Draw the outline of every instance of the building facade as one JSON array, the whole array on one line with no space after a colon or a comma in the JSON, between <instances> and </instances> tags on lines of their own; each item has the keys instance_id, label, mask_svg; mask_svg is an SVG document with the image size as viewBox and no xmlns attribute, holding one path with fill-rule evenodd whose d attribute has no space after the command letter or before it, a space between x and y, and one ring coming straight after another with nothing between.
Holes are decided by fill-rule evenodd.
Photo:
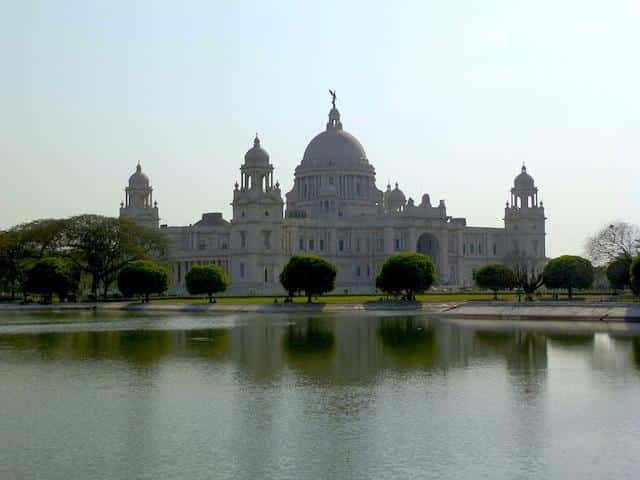
<instances>
[{"instance_id":1,"label":"building facade","mask_svg":"<svg viewBox=\"0 0 640 480\"><path fill-rule=\"evenodd\" d=\"M511 256L526 258L528 263L539 265L545 263L545 213L534 182L524 166L515 178L510 200L504 209L504 228L468 227L465 218L448 216L444 199L433 205L428 194L422 195L419 203L405 196L396 183L394 189L389 184L384 191L377 188L374 169L359 141L343 129L340 114L334 103L325 129L312 139L294 173L294 185L284 201L279 184L273 180L274 167L256 135L253 146L246 154L233 193L231 220L225 220L220 213L205 213L194 225L175 227L160 225L157 203L153 201L151 184L139 164L125 191L125 201L121 203L120 216L163 231L171 243L172 292L185 292L184 276L191 266L199 264L218 264L228 272L232 284L230 292L240 294L266 294L283 292L277 277L290 256L300 253L312 253L325 257L338 268L337 291L370 292L375 290L375 277L385 259L396 252L414 251L429 255L436 264L439 286L471 286L473 270L485 264L500 262Z\"/></svg>"}]
</instances>

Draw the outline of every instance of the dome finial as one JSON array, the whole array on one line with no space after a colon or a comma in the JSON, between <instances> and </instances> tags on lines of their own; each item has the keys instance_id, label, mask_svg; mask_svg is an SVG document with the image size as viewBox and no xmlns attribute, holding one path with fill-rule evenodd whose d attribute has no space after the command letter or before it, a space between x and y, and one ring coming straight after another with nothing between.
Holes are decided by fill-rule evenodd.
<instances>
[{"instance_id":1,"label":"dome finial","mask_svg":"<svg viewBox=\"0 0 640 480\"><path fill-rule=\"evenodd\" d=\"M140 173L141 171L141 164L139 160L137 163L136 170L136 172Z\"/></svg>"},{"instance_id":2,"label":"dome finial","mask_svg":"<svg viewBox=\"0 0 640 480\"><path fill-rule=\"evenodd\" d=\"M523 172L521 173L526 173L526 167L524 162L523 162L521 171Z\"/></svg>"},{"instance_id":3,"label":"dome finial","mask_svg":"<svg viewBox=\"0 0 640 480\"><path fill-rule=\"evenodd\" d=\"M334 90L329 89L329 92L332 98L332 108L335 109L336 109L336 92L335 88Z\"/></svg>"},{"instance_id":4,"label":"dome finial","mask_svg":"<svg viewBox=\"0 0 640 480\"><path fill-rule=\"evenodd\" d=\"M254 141L254 145L255 147L259 147L260 145L260 141L257 130L255 136Z\"/></svg>"}]
</instances>

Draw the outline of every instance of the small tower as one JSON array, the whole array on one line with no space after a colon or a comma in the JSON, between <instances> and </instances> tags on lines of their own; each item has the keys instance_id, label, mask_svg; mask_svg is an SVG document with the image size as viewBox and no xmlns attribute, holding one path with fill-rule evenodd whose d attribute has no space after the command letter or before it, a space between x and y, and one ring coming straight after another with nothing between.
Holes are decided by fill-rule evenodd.
<instances>
[{"instance_id":1,"label":"small tower","mask_svg":"<svg viewBox=\"0 0 640 480\"><path fill-rule=\"evenodd\" d=\"M120 211L120 218L128 218L143 226L150 228L158 228L159 224L159 218L157 202L153 202L153 191L149 179L142 171L140 163L138 162L135 173L130 176L128 185L125 189L125 201L121 202Z\"/></svg>"},{"instance_id":2,"label":"small tower","mask_svg":"<svg viewBox=\"0 0 640 480\"><path fill-rule=\"evenodd\" d=\"M515 177L510 202L506 203L504 222L508 237L507 252L516 253L534 259L545 259L545 221L544 204L538 200L538 191L533 178L528 173L524 164L520 174Z\"/></svg>"},{"instance_id":3,"label":"small tower","mask_svg":"<svg viewBox=\"0 0 640 480\"><path fill-rule=\"evenodd\" d=\"M232 249L233 254L231 275L232 283L257 291L268 291L278 286L277 274L282 267L279 257L282 246L283 201L279 183L273 183L273 167L269 162L269 154L261 147L259 138L256 134L252 148L247 151L240 169L241 173L241 182L236 184L233 192Z\"/></svg>"}]
</instances>

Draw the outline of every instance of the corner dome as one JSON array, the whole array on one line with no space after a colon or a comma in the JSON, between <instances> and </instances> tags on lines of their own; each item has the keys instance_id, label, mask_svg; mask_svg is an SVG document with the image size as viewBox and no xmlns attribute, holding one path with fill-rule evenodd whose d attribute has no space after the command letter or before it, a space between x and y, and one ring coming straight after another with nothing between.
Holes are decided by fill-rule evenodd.
<instances>
[{"instance_id":1,"label":"corner dome","mask_svg":"<svg viewBox=\"0 0 640 480\"><path fill-rule=\"evenodd\" d=\"M244 157L245 165L250 166L262 166L266 167L269 166L269 154L260 145L260 140L256 134L254 141L254 146L248 150Z\"/></svg>"},{"instance_id":2,"label":"corner dome","mask_svg":"<svg viewBox=\"0 0 640 480\"><path fill-rule=\"evenodd\" d=\"M136 168L136 172L130 176L129 181L129 188L149 188L150 182L148 177L142 172L140 163L138 163Z\"/></svg>"},{"instance_id":3,"label":"corner dome","mask_svg":"<svg viewBox=\"0 0 640 480\"><path fill-rule=\"evenodd\" d=\"M514 182L514 187L519 190L529 190L534 189L534 179L527 173L526 166L523 164L521 172L518 176L515 177Z\"/></svg>"}]
</instances>

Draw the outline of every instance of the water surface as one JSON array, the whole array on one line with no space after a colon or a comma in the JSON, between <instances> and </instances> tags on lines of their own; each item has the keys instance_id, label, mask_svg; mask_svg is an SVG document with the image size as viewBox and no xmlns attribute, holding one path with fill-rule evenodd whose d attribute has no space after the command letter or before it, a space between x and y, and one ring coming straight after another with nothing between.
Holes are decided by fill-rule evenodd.
<instances>
[{"instance_id":1,"label":"water surface","mask_svg":"<svg viewBox=\"0 0 640 480\"><path fill-rule=\"evenodd\" d=\"M266 479L543 478L639 478L640 470L636 455L640 437L640 336L632 326L609 331L600 324L595 335L586 324L576 328L540 323L533 328L501 323L435 321L425 316L367 314L339 315L137 315L96 313L6 314L0 317L0 469L1 479Z\"/></svg>"}]
</instances>

